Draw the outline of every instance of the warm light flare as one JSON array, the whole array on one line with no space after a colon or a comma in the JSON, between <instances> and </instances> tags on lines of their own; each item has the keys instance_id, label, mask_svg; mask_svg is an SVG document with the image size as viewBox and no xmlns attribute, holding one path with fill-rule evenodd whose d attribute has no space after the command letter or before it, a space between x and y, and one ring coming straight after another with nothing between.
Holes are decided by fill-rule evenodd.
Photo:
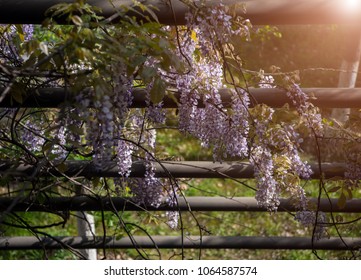
<instances>
[{"instance_id":1,"label":"warm light flare","mask_svg":"<svg viewBox=\"0 0 361 280\"><path fill-rule=\"evenodd\" d=\"M342 0L341 2L343 6L344 4L345 9L352 11L357 10L361 8L361 0Z\"/></svg>"}]
</instances>

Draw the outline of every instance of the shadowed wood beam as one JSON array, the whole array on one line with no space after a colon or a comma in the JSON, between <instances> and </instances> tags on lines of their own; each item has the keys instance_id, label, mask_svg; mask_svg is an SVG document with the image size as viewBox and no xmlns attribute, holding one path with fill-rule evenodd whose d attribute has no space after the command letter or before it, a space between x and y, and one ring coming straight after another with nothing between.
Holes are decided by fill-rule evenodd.
<instances>
[{"instance_id":1,"label":"shadowed wood beam","mask_svg":"<svg viewBox=\"0 0 361 280\"><path fill-rule=\"evenodd\" d=\"M234 197L230 198L222 197L179 197L177 205L171 206L164 201L158 208L151 205L139 204L132 202L131 198L113 197L105 197L75 196L73 197L56 197L43 199L39 201L25 197L0 197L0 211L25 212L35 212L44 211L48 212L59 211L221 211L228 212L232 211L243 212L266 212L267 209L259 205L254 197ZM343 207L339 207L337 203L338 199L321 199L318 203L318 198L309 198L310 207L318 205L318 210L324 212L361 213L361 199L356 199L348 200ZM294 212L299 211L289 199L280 199L280 204L277 212Z\"/></svg>"},{"instance_id":2,"label":"shadowed wood beam","mask_svg":"<svg viewBox=\"0 0 361 280\"><path fill-rule=\"evenodd\" d=\"M307 24L360 23L360 11L359 7L350 7L346 1L342 0L242 0L238 1L234 0L223 0L224 4L231 7L230 11L249 19L254 24L262 25L265 24ZM40 24L45 18L45 12L51 7L56 4L63 3L72 3L72 0L34 0L30 1L16 0L0 0L0 23L29 23ZM178 0L165 1L161 0L147 0L139 2L145 5L149 5L153 7L155 13L162 24L177 25L185 23L185 14L188 10L187 6ZM97 0L89 0L86 2L102 9L99 14L107 18L114 14L114 7L118 8L122 6L129 7L133 4L131 0L115 0L111 1ZM209 6L213 6L220 1L210 0L205 2ZM195 3L199 6L201 1L196 0ZM137 16L139 19L143 16ZM244 10L247 11L245 15Z\"/></svg>"},{"instance_id":3,"label":"shadowed wood beam","mask_svg":"<svg viewBox=\"0 0 361 280\"><path fill-rule=\"evenodd\" d=\"M211 161L162 161L154 163L155 172L155 176L159 178L166 178L170 177L179 178L254 178L254 166L247 162L231 162L215 163ZM100 167L89 161L66 161L59 168L64 172L62 173L55 168L46 167L39 170L38 166L24 165L15 165L4 161L0 163L0 175L8 175L18 177L39 176L55 176L62 177L64 174L68 176L75 176L92 178L93 177L120 177L116 161L105 163ZM322 163L320 171L317 163L310 165L313 172L310 178L319 179L321 175L325 178L342 178L346 169L346 164L342 163ZM132 164L130 177L144 177L146 168L144 161L137 161Z\"/></svg>"},{"instance_id":4,"label":"shadowed wood beam","mask_svg":"<svg viewBox=\"0 0 361 280\"><path fill-rule=\"evenodd\" d=\"M132 236L132 239L128 237L119 238L98 236L92 237L54 237L52 238L46 237L24 236L22 237L0 237L0 250L53 249L64 249L65 245L69 246L75 249L101 248L110 249L145 248L173 249L171 248L197 249L201 248L206 249L277 249L299 250L301 249L308 250L314 249L321 250L358 250L361 246L361 238L352 238L345 237L341 238L333 237L312 242L312 237L285 237L271 236L267 237L249 236L188 236L183 238L176 236L152 236L151 238L147 236Z\"/></svg>"},{"instance_id":5,"label":"shadowed wood beam","mask_svg":"<svg viewBox=\"0 0 361 280\"><path fill-rule=\"evenodd\" d=\"M67 92L62 88L42 88L27 93L23 98L23 102L19 103L11 97L11 91L0 104L0 108L15 108L19 107L28 108L55 108L62 105L71 106L74 102L72 98L77 94ZM315 106L323 108L361 108L361 88L303 88L302 90L310 96L310 100ZM249 90L251 101L251 106L258 104L265 104L271 107L281 107L286 104L293 106L291 101L288 97L285 90L277 88L250 88ZM145 90L141 88L135 88L133 91L133 102L131 107L136 108L143 108L146 106L145 97ZM164 108L176 108L180 93L170 89L164 99ZM230 93L228 89L221 89L220 92L224 106L229 107L231 103ZM0 94L4 89L0 88Z\"/></svg>"}]
</instances>

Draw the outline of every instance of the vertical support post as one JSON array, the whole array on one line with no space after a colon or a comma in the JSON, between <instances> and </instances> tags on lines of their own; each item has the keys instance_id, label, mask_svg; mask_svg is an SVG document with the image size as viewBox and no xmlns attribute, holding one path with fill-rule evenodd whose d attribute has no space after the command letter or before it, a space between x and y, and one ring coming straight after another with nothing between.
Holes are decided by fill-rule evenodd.
<instances>
[{"instance_id":1,"label":"vertical support post","mask_svg":"<svg viewBox=\"0 0 361 280\"><path fill-rule=\"evenodd\" d=\"M361 28L358 26L344 26L345 30L345 34L346 38L344 46L345 46L342 63L341 64L341 71L339 76L338 87L341 88L354 88L355 86L358 72L361 53ZM345 123L349 118L351 112L351 108L337 108L332 110L331 117L341 123Z\"/></svg>"},{"instance_id":2,"label":"vertical support post","mask_svg":"<svg viewBox=\"0 0 361 280\"><path fill-rule=\"evenodd\" d=\"M77 220L77 224L78 234L79 236L90 237L95 236L95 225L94 216L89 214L86 212L82 211L78 211L77 214L79 217ZM95 249L81 249L80 251L83 256L88 260L96 260L97 258L97 250Z\"/></svg>"},{"instance_id":3,"label":"vertical support post","mask_svg":"<svg viewBox=\"0 0 361 280\"><path fill-rule=\"evenodd\" d=\"M78 236L89 237L93 237L96 235L95 230L95 223L94 216L84 211L77 211L77 224ZM97 250L95 249L81 249L80 252L87 260L97 260ZM81 188L77 190L78 195L79 194L85 194L85 189Z\"/></svg>"}]
</instances>

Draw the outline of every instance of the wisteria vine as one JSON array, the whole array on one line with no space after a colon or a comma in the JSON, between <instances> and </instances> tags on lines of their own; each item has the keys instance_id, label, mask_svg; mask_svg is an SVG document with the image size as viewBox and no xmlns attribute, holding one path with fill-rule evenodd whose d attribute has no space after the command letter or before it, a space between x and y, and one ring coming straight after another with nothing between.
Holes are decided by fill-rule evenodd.
<instances>
[{"instance_id":1,"label":"wisteria vine","mask_svg":"<svg viewBox=\"0 0 361 280\"><path fill-rule=\"evenodd\" d=\"M164 202L171 206L176 205L178 196L182 194L175 178L162 179L156 178L155 167L157 160L157 127L167 123L167 113L163 106L163 98L169 89L179 93L178 108L178 130L198 139L202 147L212 150L213 161L220 162L227 160L247 160L253 165L256 184L255 196L259 205L275 213L280 205L281 197L288 196L292 199L298 211L294 217L303 225L315 227L318 239L323 236L327 219L323 213L310 210L307 195L302 185L302 179L311 179L312 171L309 163L303 159L301 129L316 138L325 135L325 126L319 109L315 107L296 81L285 75L278 81L276 76L260 74L259 81L252 86L263 88L283 87L298 115L290 120L278 121L280 112L263 104L252 104L247 79L237 83L226 59L232 52L232 41L236 37L246 41L251 38L252 26L248 20L229 15L229 8L220 3L216 6L188 10L185 26L160 26L155 23L140 24L123 14L119 26L107 27L100 25L92 30L85 23L68 30L62 31L54 25L48 27L52 35L43 43L34 34L34 26L1 26L0 87L26 90L44 88L50 84L77 93L73 100L75 104L71 110L65 106L50 112L34 109L27 112L14 109L2 109L1 114L1 160L11 160L16 157L15 164L37 164L43 157L62 171L65 160L88 159L99 169L110 162L115 162L120 178L113 181L117 189L129 195L133 203L158 207ZM32 62L39 66L36 71L44 76L32 79L10 73L12 68ZM145 109L133 109L133 91L140 88L145 92ZM143 160L145 169L144 179L131 177L133 163L139 159ZM357 164L349 164L350 169L346 174L350 181L359 179L360 168ZM169 227L178 229L179 212L167 212ZM226 105L222 92L228 92L230 104ZM354 163L358 163L358 154L351 154ZM23 98L13 94L14 100ZM46 123L39 120L46 117ZM141 31L142 37L136 34Z\"/></svg>"}]
</instances>

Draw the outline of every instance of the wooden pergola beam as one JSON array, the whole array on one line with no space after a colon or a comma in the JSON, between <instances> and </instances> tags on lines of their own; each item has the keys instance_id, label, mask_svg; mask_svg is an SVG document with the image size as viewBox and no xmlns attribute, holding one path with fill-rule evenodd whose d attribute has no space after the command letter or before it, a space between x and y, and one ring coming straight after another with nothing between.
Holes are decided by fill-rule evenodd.
<instances>
[{"instance_id":1,"label":"wooden pergola beam","mask_svg":"<svg viewBox=\"0 0 361 280\"><path fill-rule=\"evenodd\" d=\"M176 178L254 178L254 166L248 162L226 162L220 163L209 161L161 161L154 163L155 176L159 178L167 178L171 177ZM61 169L65 171L62 173L55 168L45 168L43 171L36 166L22 164L15 166L11 163L0 160L0 175L6 175L17 177L24 177L36 175L39 176L54 176L61 177L65 175L91 178L102 177L120 177L116 161L105 163L100 167L89 161L67 161L63 163ZM321 163L321 171L317 163L310 165L313 172L310 178L319 179L321 175L325 178L342 178L346 169L346 164L342 163ZM137 161L132 164L130 177L144 177L146 169L144 161Z\"/></svg>"},{"instance_id":2,"label":"wooden pergola beam","mask_svg":"<svg viewBox=\"0 0 361 280\"><path fill-rule=\"evenodd\" d=\"M268 237L254 236L188 236L183 238L178 236L141 236L123 237L121 238L97 236L93 237L81 237L77 236L65 237L46 237L25 236L21 237L0 237L0 250L55 249L63 249L67 246L76 249L80 249L95 248L100 249L104 248L109 249L145 248L171 249L175 248L182 249L197 249L201 248L206 249L268 249L309 250L313 249L322 250L358 250L361 246L361 238L355 238L345 237L341 239L336 237L312 241L312 237L286 237L270 236Z\"/></svg>"},{"instance_id":3,"label":"wooden pergola beam","mask_svg":"<svg viewBox=\"0 0 361 280\"><path fill-rule=\"evenodd\" d=\"M254 24L260 25L267 24L274 24L278 25L283 24L347 24L361 22L360 9L348 6L348 1L342 0L259 0L250 1L244 0L239 1L233 0L223 0L224 4L232 7L231 12L248 18ZM71 0L34 0L30 1L14 0L0 0L0 23L25 23L40 24L45 18L45 12L51 7L56 4L63 3L71 3L75 1ZM154 11L161 23L171 25L177 24L178 25L185 23L184 15L188 11L188 7L179 0L164 1L160 0L148 0L140 2L145 5L150 5L154 7ZM88 3L101 8L102 12L99 14L105 17L110 17L115 13L114 7L128 6L132 5L132 0L115 0L111 1L95 0L89 0ZM206 2L208 6L219 4L219 1L211 0ZM199 5L201 1L193 1ZM244 10L247 11L245 15Z\"/></svg>"},{"instance_id":4,"label":"wooden pergola beam","mask_svg":"<svg viewBox=\"0 0 361 280\"><path fill-rule=\"evenodd\" d=\"M0 103L0 108L15 108L19 107L26 108L55 108L61 106L64 102L68 102L66 106L72 106L74 103L72 98L77 94L67 92L62 88L41 88L34 91L29 91L23 98L23 102L19 103L11 97L11 91ZM361 88L302 88L303 91L310 96L310 102L316 106L322 108L361 108ZM285 90L278 88L249 88L251 102L251 106L258 104L265 104L271 107L278 108L288 103L292 107L292 102L287 95ZM133 102L131 107L136 108L143 108L146 106L145 97L145 90L141 88L137 88L133 90ZM179 100L180 93L171 89L164 99L164 108L177 108L177 100ZM220 90L224 107L229 107L231 100L229 90L225 89ZM5 89L0 88L0 93Z\"/></svg>"},{"instance_id":5,"label":"wooden pergola beam","mask_svg":"<svg viewBox=\"0 0 361 280\"><path fill-rule=\"evenodd\" d=\"M76 196L72 197L54 197L39 201L25 197L0 197L0 211L22 212L24 211L29 212L76 211L198 211L247 212L266 212L267 209L259 205L255 198L251 197L234 197L230 198L224 197L181 197L177 198L177 204L172 206L164 201L160 206L156 207L151 205L137 204L130 198L116 197L103 197ZM310 198L309 203L318 207L319 211L337 213L361 213L361 199L356 199L348 200L342 208L338 204L338 199L326 199ZM289 199L280 199L280 204L276 212L295 212L299 210Z\"/></svg>"}]
</instances>

